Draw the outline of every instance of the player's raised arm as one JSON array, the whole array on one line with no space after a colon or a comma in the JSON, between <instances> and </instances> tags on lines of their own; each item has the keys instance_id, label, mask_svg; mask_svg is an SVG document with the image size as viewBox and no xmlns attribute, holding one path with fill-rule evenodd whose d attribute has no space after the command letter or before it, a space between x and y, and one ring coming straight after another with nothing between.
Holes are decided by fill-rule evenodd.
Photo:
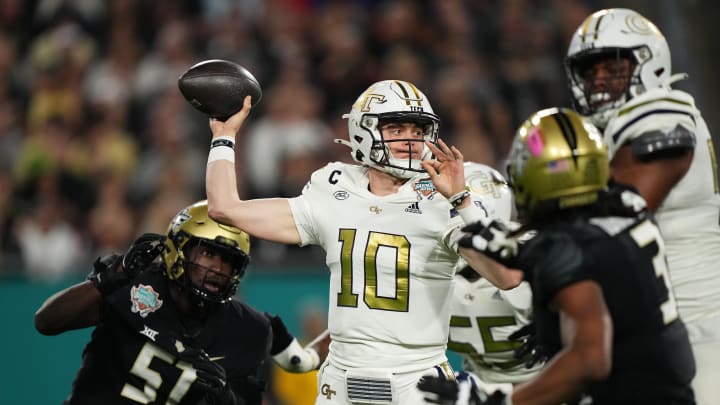
<instances>
[{"instance_id":1,"label":"player's raised arm","mask_svg":"<svg viewBox=\"0 0 720 405\"><path fill-rule=\"evenodd\" d=\"M71 330L79 329L95 325L99 318L101 295L99 290L89 281L85 281L69 287L48 298L36 312L34 318L36 330L43 335L56 335Z\"/></svg>"},{"instance_id":2,"label":"player's raised arm","mask_svg":"<svg viewBox=\"0 0 720 405\"><path fill-rule=\"evenodd\" d=\"M218 120L210 119L210 127L213 134L206 172L206 191L208 199L208 208L210 217L221 223L232 225L241 229L256 237L276 242L296 244L300 242L300 237L296 228L287 199L282 198L262 199L244 201L240 199L237 189L235 166L235 138L251 110L251 98L247 96L243 108L224 122Z\"/></svg>"}]
</instances>

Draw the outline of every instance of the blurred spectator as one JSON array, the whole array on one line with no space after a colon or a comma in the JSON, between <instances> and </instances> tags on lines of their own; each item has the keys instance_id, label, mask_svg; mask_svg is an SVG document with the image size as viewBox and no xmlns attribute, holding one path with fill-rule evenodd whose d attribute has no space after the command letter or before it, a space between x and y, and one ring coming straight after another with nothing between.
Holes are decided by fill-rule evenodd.
<instances>
[{"instance_id":1,"label":"blurred spectator","mask_svg":"<svg viewBox=\"0 0 720 405\"><path fill-rule=\"evenodd\" d=\"M118 106L124 109L130 103L132 95L132 87L137 63L142 54L141 45L132 30L134 26L128 23L113 25L109 34L109 40L102 58L90 67L83 83L84 95L89 103L96 104L100 103Z\"/></svg>"},{"instance_id":2,"label":"blurred spectator","mask_svg":"<svg viewBox=\"0 0 720 405\"><path fill-rule=\"evenodd\" d=\"M248 184L238 184L239 192L250 197L298 193L303 172L315 166L317 158L351 161L348 150L330 140L347 137L347 122L341 118L344 109L371 81L399 78L426 88L442 121L441 137L465 150L467 159L500 167L519 119L547 105L570 105L561 63L570 34L589 12L603 5L589 0L494 1L438 0L423 2L405 0L314 1L144 0L0 0L0 169L10 172L11 203L0 206L6 230L20 213L13 210L41 199L55 198L62 206L60 222L71 223L87 246L109 250L130 228L162 231L174 211L204 196L204 169L207 153L207 118L190 107L177 91L177 77L195 62L213 57L233 60L248 68L260 81L265 94L249 122L246 143L237 148L237 160L245 162ZM286 260L323 267L322 255L302 254L265 244L256 246L255 264L282 266ZM119 209L117 241L104 241L97 229L107 225L103 212ZM0 254L6 257L13 244L0 244ZM695 3L674 9L699 8ZM677 27L692 27L681 19ZM44 183L59 188L50 193Z\"/></svg>"},{"instance_id":3,"label":"blurred spectator","mask_svg":"<svg viewBox=\"0 0 720 405\"><path fill-rule=\"evenodd\" d=\"M181 160L169 160L162 168L157 179L149 200L141 204L142 209L135 210L140 219L138 226L140 233L150 232L155 233L165 233L168 225L176 213L193 202L199 200L204 194L198 191L193 192L192 184L195 179L192 174L187 172Z\"/></svg>"},{"instance_id":4,"label":"blurred spectator","mask_svg":"<svg viewBox=\"0 0 720 405\"><path fill-rule=\"evenodd\" d=\"M23 263L28 277L34 280L51 282L59 280L72 274L80 269L84 269L81 265L86 257L82 237L62 215L62 210L57 200L42 198L28 212L19 219L16 225L16 235L21 249Z\"/></svg>"},{"instance_id":5,"label":"blurred spectator","mask_svg":"<svg viewBox=\"0 0 720 405\"><path fill-rule=\"evenodd\" d=\"M483 118L481 106L468 100L458 105L452 112L450 119L453 130L452 134L453 144L458 148L463 151L464 160L488 165L492 167L497 167L500 163L500 155L498 148L493 139L488 132Z\"/></svg>"},{"instance_id":6,"label":"blurred spectator","mask_svg":"<svg viewBox=\"0 0 720 405\"><path fill-rule=\"evenodd\" d=\"M249 197L275 195L281 192L283 157L308 153L319 153L321 149L329 147L332 141L329 128L320 119L322 100L316 89L300 83L278 83L275 87L265 93L266 114L249 128L245 148L245 159L250 181L248 185Z\"/></svg>"},{"instance_id":7,"label":"blurred spectator","mask_svg":"<svg viewBox=\"0 0 720 405\"><path fill-rule=\"evenodd\" d=\"M82 136L74 137L71 141L66 159L67 165L73 167L76 173L86 173L97 178L107 171L124 179L128 178L134 170L138 156L138 146L133 136L123 129L126 117L125 105L103 102L94 104L87 110L90 116L87 122L88 127Z\"/></svg>"},{"instance_id":8,"label":"blurred spectator","mask_svg":"<svg viewBox=\"0 0 720 405\"><path fill-rule=\"evenodd\" d=\"M317 56L312 67L313 75L326 99L326 106L331 107L347 104L348 100L353 100L366 88L369 83L376 81L379 61L372 55L368 38L369 13L360 9L349 2L335 2L327 7L319 10L317 22L313 24L311 33L316 48L312 50Z\"/></svg>"},{"instance_id":9,"label":"blurred spectator","mask_svg":"<svg viewBox=\"0 0 720 405\"><path fill-rule=\"evenodd\" d=\"M137 218L128 203L126 178L109 171L98 179L98 195L96 204L88 214L88 229L93 251L92 257L103 256L110 253L123 252L134 238Z\"/></svg>"},{"instance_id":10,"label":"blurred spectator","mask_svg":"<svg viewBox=\"0 0 720 405\"><path fill-rule=\"evenodd\" d=\"M190 24L183 20L175 20L161 27L153 48L144 55L135 73L134 86L133 91L141 104L148 107L153 98L158 96L171 89L177 92L177 78L189 67L198 62L193 50L193 45Z\"/></svg>"},{"instance_id":11,"label":"blurred spectator","mask_svg":"<svg viewBox=\"0 0 720 405\"><path fill-rule=\"evenodd\" d=\"M185 112L188 106L178 91L167 89L157 99L148 115L148 124L144 139L149 143L141 152L131 180L130 188L133 205L142 205L154 197L169 172L178 173L179 177L174 188L179 192L187 192L193 195L199 195L204 192L204 178L203 174L206 163L206 151L192 147L190 140L192 126L187 124L187 116ZM193 201L189 200L185 202L175 210L173 214ZM170 222L172 215L167 220L159 221L162 225Z\"/></svg>"},{"instance_id":12,"label":"blurred spectator","mask_svg":"<svg viewBox=\"0 0 720 405\"><path fill-rule=\"evenodd\" d=\"M83 163L84 155L78 158L72 147L74 136L63 117L51 117L45 124L44 128L25 138L16 161L14 172L15 180L20 192L19 199L30 203L36 200L50 197L57 198L59 202L68 202L67 214L72 215L87 211L93 204L95 180L90 171L86 170Z\"/></svg>"},{"instance_id":13,"label":"blurred spectator","mask_svg":"<svg viewBox=\"0 0 720 405\"><path fill-rule=\"evenodd\" d=\"M2 97L0 100L0 169L11 172L14 168L24 140L24 135L21 124L21 118L19 115L19 107L15 101L9 98Z\"/></svg>"},{"instance_id":14,"label":"blurred spectator","mask_svg":"<svg viewBox=\"0 0 720 405\"><path fill-rule=\"evenodd\" d=\"M17 273L21 268L20 253L20 247L13 231L14 225L17 215L17 199L13 198L14 184L12 174L3 169L0 169L0 271L0 275L3 274Z\"/></svg>"},{"instance_id":15,"label":"blurred spectator","mask_svg":"<svg viewBox=\"0 0 720 405\"><path fill-rule=\"evenodd\" d=\"M83 101L79 89L89 64L95 56L96 44L78 25L70 21L62 20L42 34L31 43L30 56L33 72L33 78L31 98L28 108L28 130L33 131L43 126L49 117L62 116L74 130L82 125L82 107Z\"/></svg>"}]
</instances>

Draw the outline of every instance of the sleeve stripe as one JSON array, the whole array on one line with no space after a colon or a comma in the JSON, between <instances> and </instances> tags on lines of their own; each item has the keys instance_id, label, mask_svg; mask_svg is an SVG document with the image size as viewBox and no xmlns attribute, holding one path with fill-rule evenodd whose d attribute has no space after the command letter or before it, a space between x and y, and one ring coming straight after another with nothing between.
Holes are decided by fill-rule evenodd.
<instances>
[{"instance_id":1,"label":"sleeve stripe","mask_svg":"<svg viewBox=\"0 0 720 405\"><path fill-rule=\"evenodd\" d=\"M618 140L624 131L638 121L648 116L658 114L680 114L688 116L694 123L695 121L693 115L686 111L679 110L665 109L659 109L657 110L652 110L639 115L628 122L616 132L612 136L613 143L617 143Z\"/></svg>"},{"instance_id":2,"label":"sleeve stripe","mask_svg":"<svg viewBox=\"0 0 720 405\"><path fill-rule=\"evenodd\" d=\"M650 104L664 102L677 104L690 107L694 107L692 104L684 101L672 98L666 97L667 98L652 99L629 107L622 109L618 112L618 117L629 113L641 107L646 106Z\"/></svg>"}]
</instances>

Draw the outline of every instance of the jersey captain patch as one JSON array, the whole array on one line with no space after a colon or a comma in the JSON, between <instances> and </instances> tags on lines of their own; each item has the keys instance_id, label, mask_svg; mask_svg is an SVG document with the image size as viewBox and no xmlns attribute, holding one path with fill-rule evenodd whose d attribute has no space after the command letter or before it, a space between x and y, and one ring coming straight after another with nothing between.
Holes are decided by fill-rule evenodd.
<instances>
[{"instance_id":1,"label":"jersey captain patch","mask_svg":"<svg viewBox=\"0 0 720 405\"><path fill-rule=\"evenodd\" d=\"M162 306L163 302L159 297L159 293L154 290L152 286L140 284L132 287L130 292L131 306L131 310L133 313L137 313L143 318L147 317L147 315L157 310Z\"/></svg>"}]
</instances>

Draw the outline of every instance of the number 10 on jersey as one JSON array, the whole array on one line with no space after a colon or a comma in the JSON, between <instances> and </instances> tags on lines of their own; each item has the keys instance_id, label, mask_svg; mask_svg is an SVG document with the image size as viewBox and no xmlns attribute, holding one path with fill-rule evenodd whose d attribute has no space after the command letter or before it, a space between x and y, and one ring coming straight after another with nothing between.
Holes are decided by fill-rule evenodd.
<instances>
[{"instance_id":1,"label":"number 10 on jersey","mask_svg":"<svg viewBox=\"0 0 720 405\"><path fill-rule=\"evenodd\" d=\"M366 305L372 309L404 312L408 312L410 243L406 236L369 231L362 262L357 264L363 268L364 280L363 299ZM337 296L337 305L343 307L358 307L358 294L352 293L353 277L353 252L356 246L356 239L357 229L340 229L338 241L342 244L340 255L341 271L341 288ZM379 253L385 249L394 250L394 280L380 280L377 258ZM378 289L379 281L384 286L390 282L394 283L394 296L378 296Z\"/></svg>"}]
</instances>

